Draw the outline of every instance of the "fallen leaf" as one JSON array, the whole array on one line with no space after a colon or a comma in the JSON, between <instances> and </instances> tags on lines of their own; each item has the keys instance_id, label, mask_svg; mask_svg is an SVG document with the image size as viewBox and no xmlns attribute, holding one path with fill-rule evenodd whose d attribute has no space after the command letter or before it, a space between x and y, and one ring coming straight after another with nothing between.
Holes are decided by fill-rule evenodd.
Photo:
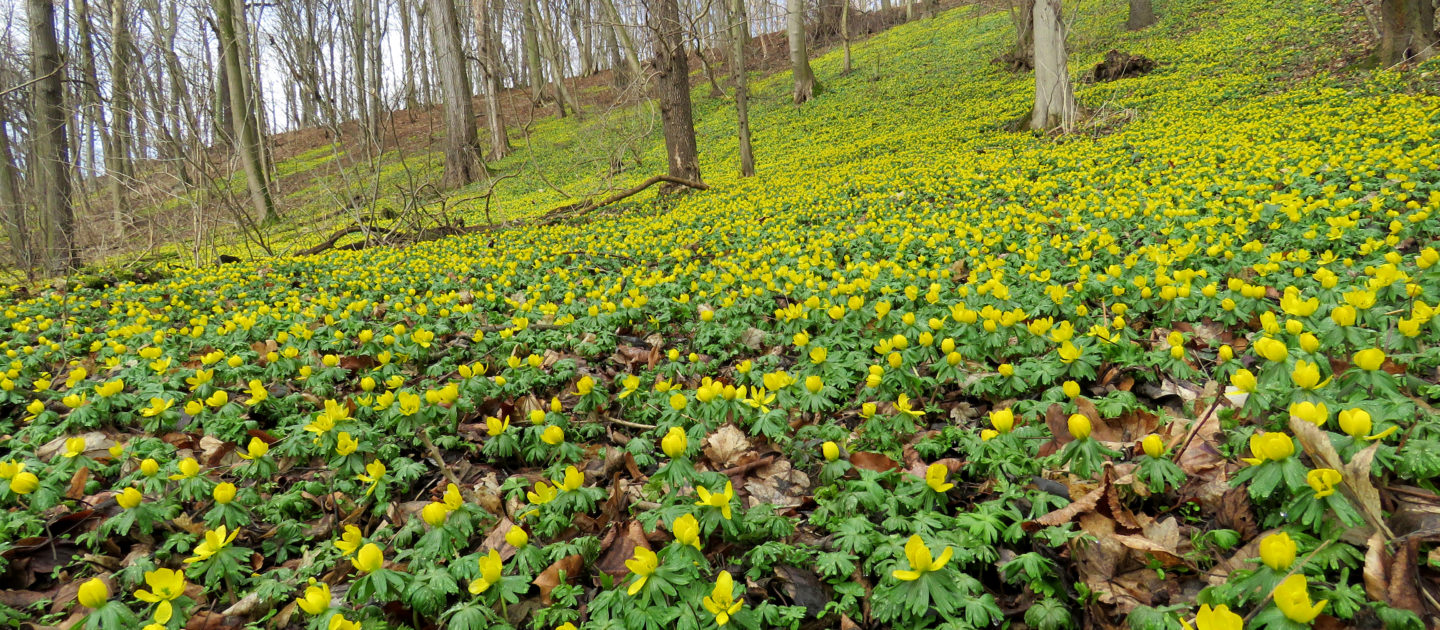
<instances>
[{"instance_id":1,"label":"fallen leaf","mask_svg":"<svg viewBox=\"0 0 1440 630\"><path fill-rule=\"evenodd\" d=\"M634 557L636 548L651 549L645 533L639 522L631 520L625 527L610 529L613 539L605 543L605 550L595 565L597 569L613 577L619 584L630 572L625 562Z\"/></svg>"},{"instance_id":2,"label":"fallen leaf","mask_svg":"<svg viewBox=\"0 0 1440 630\"><path fill-rule=\"evenodd\" d=\"M726 424L707 437L704 451L710 462L719 468L728 468L734 465L739 458L753 449L751 443L744 433L731 424Z\"/></svg>"},{"instance_id":3,"label":"fallen leaf","mask_svg":"<svg viewBox=\"0 0 1440 630\"><path fill-rule=\"evenodd\" d=\"M550 595L554 588L562 582L561 572L565 573L563 580L567 583L576 578L583 565L583 557L577 553L560 559L545 569L532 583L540 588L542 602L546 605L551 605Z\"/></svg>"},{"instance_id":4,"label":"fallen leaf","mask_svg":"<svg viewBox=\"0 0 1440 630\"><path fill-rule=\"evenodd\" d=\"M885 455L880 453L866 452L855 452L850 454L849 460L852 465L858 468L879 472L884 472L899 469L900 465L896 461Z\"/></svg>"}]
</instances>

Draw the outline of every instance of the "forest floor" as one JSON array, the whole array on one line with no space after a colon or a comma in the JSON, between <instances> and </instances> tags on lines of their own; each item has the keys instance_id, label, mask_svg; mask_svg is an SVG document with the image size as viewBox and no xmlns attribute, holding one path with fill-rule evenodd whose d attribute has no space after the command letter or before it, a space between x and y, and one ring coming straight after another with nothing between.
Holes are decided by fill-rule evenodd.
<instances>
[{"instance_id":1,"label":"forest floor","mask_svg":"<svg viewBox=\"0 0 1440 630\"><path fill-rule=\"evenodd\" d=\"M1439 62L1385 70L1362 68L1364 20L1349 3L1302 0L1173 0L1158 3L1159 25L1124 32L1126 1L1081 3L1070 36L1075 77L1118 49L1159 62L1148 74L1076 86L1089 115L1077 133L1059 136L1007 131L1033 99L1031 79L995 64L1012 37L1007 14L962 6L854 43L855 71L842 75L838 50L814 60L824 91L807 105L791 105L786 71L754 78L755 178L737 177L733 106L697 84L694 115L708 190L660 197L648 192L579 216L522 224L563 204L632 185L663 169L663 152L648 105L533 123L497 171L510 176L489 210L501 227L480 234L319 254L248 259L120 283L8 294L0 302L0 346L9 358L0 384L0 624L190 628L637 628L1181 628L1257 628L1436 627L1440 620L1440 317ZM353 220L348 184L326 176L291 191L290 219L269 245L295 252ZM403 187L439 172L436 158L381 159L365 183L404 219ZM448 220L485 221L480 184L446 193ZM286 153L280 171L299 173L344 155L326 146ZM613 147L623 147L627 170L609 174Z\"/></svg>"}]
</instances>

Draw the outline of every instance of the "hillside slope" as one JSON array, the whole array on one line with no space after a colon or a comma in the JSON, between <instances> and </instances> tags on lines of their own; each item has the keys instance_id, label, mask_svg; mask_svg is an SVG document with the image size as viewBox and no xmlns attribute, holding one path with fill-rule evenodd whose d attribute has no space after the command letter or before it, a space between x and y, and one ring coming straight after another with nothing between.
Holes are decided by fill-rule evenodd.
<instances>
[{"instance_id":1,"label":"hillside slope","mask_svg":"<svg viewBox=\"0 0 1440 630\"><path fill-rule=\"evenodd\" d=\"M1301 0L1174 0L1157 3L1159 26L1123 33L1125 1L1082 2L1071 38L1075 75L1115 47L1162 62L1148 75L1077 89L1092 121L1078 134L1054 137L1005 130L1029 106L1030 82L991 63L1009 38L1009 17L969 6L890 30L855 46L856 73L838 77L838 52L815 62L827 92L802 108L788 105L785 74L759 79L753 113L758 177L737 178L731 107L697 92L696 123L709 190L659 199L651 192L579 217L415 244L241 261L141 283L7 296L0 318L9 365L0 382L0 544L11 567L0 586L29 594L0 601L0 619L80 620L74 584L93 575L109 581L111 601L150 616L161 608L131 597L157 568L183 569L194 586L172 608L192 627L263 621L273 627L458 628L980 628L1176 628L1199 615L1201 629L1247 627L1434 627L1440 574L1429 562L1440 469L1440 253L1437 62L1399 72L1339 72L1356 53L1343 43L1365 25L1344 3ZM566 201L555 190L603 190L592 166L606 127L647 118L537 121L490 209L497 221L535 217ZM278 237L278 245L306 247L346 220L319 190L310 202L325 219ZM608 185L640 181L665 161L649 129L634 136L641 164ZM51 538L90 556L25 564ZM480 219L484 202L448 203L450 210Z\"/></svg>"}]
</instances>

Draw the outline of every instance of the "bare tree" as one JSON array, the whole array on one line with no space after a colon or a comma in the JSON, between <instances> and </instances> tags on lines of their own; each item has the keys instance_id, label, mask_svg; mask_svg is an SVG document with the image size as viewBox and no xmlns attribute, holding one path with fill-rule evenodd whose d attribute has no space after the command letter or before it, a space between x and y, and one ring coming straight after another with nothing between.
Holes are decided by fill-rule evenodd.
<instances>
[{"instance_id":1,"label":"bare tree","mask_svg":"<svg viewBox=\"0 0 1440 630\"><path fill-rule=\"evenodd\" d=\"M247 31L244 25L243 0L212 0L215 13L215 23L219 34L226 92L232 119L235 148L240 156L254 210L263 222L278 219L263 161L259 125L258 99L250 99L251 87L247 85L247 69L251 62L247 55L249 47L241 45Z\"/></svg>"},{"instance_id":2,"label":"bare tree","mask_svg":"<svg viewBox=\"0 0 1440 630\"><path fill-rule=\"evenodd\" d=\"M1015 44L1008 57L1001 57L1012 70L1027 70L1033 67L1035 34L1034 25L1034 8L1035 0L1009 0L1009 13L1016 31L1016 39Z\"/></svg>"},{"instance_id":3,"label":"bare tree","mask_svg":"<svg viewBox=\"0 0 1440 630\"><path fill-rule=\"evenodd\" d=\"M500 92L502 88L499 44L495 26L492 16L499 14L500 0L494 0L493 8L490 0L472 0L474 17L474 25L478 42L479 65L487 112L487 121L490 134L490 160L497 160L511 153L501 109Z\"/></svg>"},{"instance_id":4,"label":"bare tree","mask_svg":"<svg viewBox=\"0 0 1440 630\"><path fill-rule=\"evenodd\" d=\"M105 156L113 208L113 229L118 233L122 233L125 226L126 207L125 192L134 176L130 160L131 142L131 114L133 109L132 88L130 80L131 56L130 33L132 29L125 0L110 0L111 65L110 69L111 89L111 141Z\"/></svg>"},{"instance_id":5,"label":"bare tree","mask_svg":"<svg viewBox=\"0 0 1440 630\"><path fill-rule=\"evenodd\" d=\"M673 177L693 182L701 182L698 158L698 150L693 126L687 54L684 46L683 29L676 0L646 0L647 18L652 37L657 73L657 90L667 154L668 174Z\"/></svg>"},{"instance_id":6,"label":"bare tree","mask_svg":"<svg viewBox=\"0 0 1440 630\"><path fill-rule=\"evenodd\" d=\"M1126 26L1128 30L1141 30L1156 23L1156 20L1151 0L1129 0L1129 11Z\"/></svg>"},{"instance_id":7,"label":"bare tree","mask_svg":"<svg viewBox=\"0 0 1440 630\"><path fill-rule=\"evenodd\" d=\"M64 101L61 57L55 27L55 8L53 0L27 0L32 77L32 150L30 156L33 161L34 193L42 215L46 266L50 273L61 275L76 269L80 262L74 234L74 218L70 195L70 162L67 123Z\"/></svg>"},{"instance_id":8,"label":"bare tree","mask_svg":"<svg viewBox=\"0 0 1440 630\"><path fill-rule=\"evenodd\" d=\"M730 64L737 118L737 127L739 147L740 173L742 177L752 177L755 173L748 109L748 79L745 63L745 47L749 39L745 0L727 0L728 13L727 18L730 30Z\"/></svg>"},{"instance_id":9,"label":"bare tree","mask_svg":"<svg viewBox=\"0 0 1440 630\"><path fill-rule=\"evenodd\" d=\"M442 92L446 133L443 183L447 187L459 187L479 179L485 172L478 139L471 98L473 94L467 71L459 24L453 0L430 0L432 39L436 49L435 62L439 71Z\"/></svg>"},{"instance_id":10,"label":"bare tree","mask_svg":"<svg viewBox=\"0 0 1440 630\"><path fill-rule=\"evenodd\" d=\"M1435 7L1430 0L1381 0L1379 13L1380 29L1379 47L1377 53L1379 62L1386 66L1393 66L1409 60L1422 61L1435 56L1437 41L1435 30Z\"/></svg>"},{"instance_id":11,"label":"bare tree","mask_svg":"<svg viewBox=\"0 0 1440 630\"><path fill-rule=\"evenodd\" d=\"M1036 92L1034 108L1032 112L1030 127L1036 130L1049 130L1058 128L1066 132L1072 130L1078 116L1078 109L1068 72L1068 56L1065 43L1065 25L1061 18L1061 0L1035 0L1034 11L1035 44L1034 63L1036 82Z\"/></svg>"},{"instance_id":12,"label":"bare tree","mask_svg":"<svg viewBox=\"0 0 1440 630\"><path fill-rule=\"evenodd\" d=\"M787 31L793 79L793 101L797 104L801 104L813 98L816 88L816 79L809 63L805 27L805 7L804 0L787 0Z\"/></svg>"}]
</instances>

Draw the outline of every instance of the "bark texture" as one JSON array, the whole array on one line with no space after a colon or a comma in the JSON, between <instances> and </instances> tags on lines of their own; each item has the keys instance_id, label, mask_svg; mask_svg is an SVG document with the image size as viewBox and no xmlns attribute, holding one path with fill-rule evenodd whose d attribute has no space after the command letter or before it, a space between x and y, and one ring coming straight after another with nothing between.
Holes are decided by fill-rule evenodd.
<instances>
[{"instance_id":1,"label":"bark texture","mask_svg":"<svg viewBox=\"0 0 1440 630\"><path fill-rule=\"evenodd\" d=\"M668 173L671 177L694 182L701 182L697 147L693 125L689 81L689 68L683 37L684 33L676 0L647 0L647 21L652 37L657 75L656 86L667 153Z\"/></svg>"},{"instance_id":2,"label":"bark texture","mask_svg":"<svg viewBox=\"0 0 1440 630\"><path fill-rule=\"evenodd\" d=\"M1068 72L1068 56L1065 45L1065 28L1061 16L1061 0L1036 0L1034 10L1035 49L1034 60L1034 69L1036 81L1036 97L1030 125L1032 129L1048 131L1057 128L1064 132L1071 131L1079 114Z\"/></svg>"},{"instance_id":3,"label":"bark texture","mask_svg":"<svg viewBox=\"0 0 1440 630\"><path fill-rule=\"evenodd\" d=\"M444 118L446 131L443 185L449 188L462 186L478 179L486 171L482 162L471 98L473 93L470 85L455 6L452 0L431 0L432 40L435 45L435 62L438 69L443 99Z\"/></svg>"}]
</instances>

